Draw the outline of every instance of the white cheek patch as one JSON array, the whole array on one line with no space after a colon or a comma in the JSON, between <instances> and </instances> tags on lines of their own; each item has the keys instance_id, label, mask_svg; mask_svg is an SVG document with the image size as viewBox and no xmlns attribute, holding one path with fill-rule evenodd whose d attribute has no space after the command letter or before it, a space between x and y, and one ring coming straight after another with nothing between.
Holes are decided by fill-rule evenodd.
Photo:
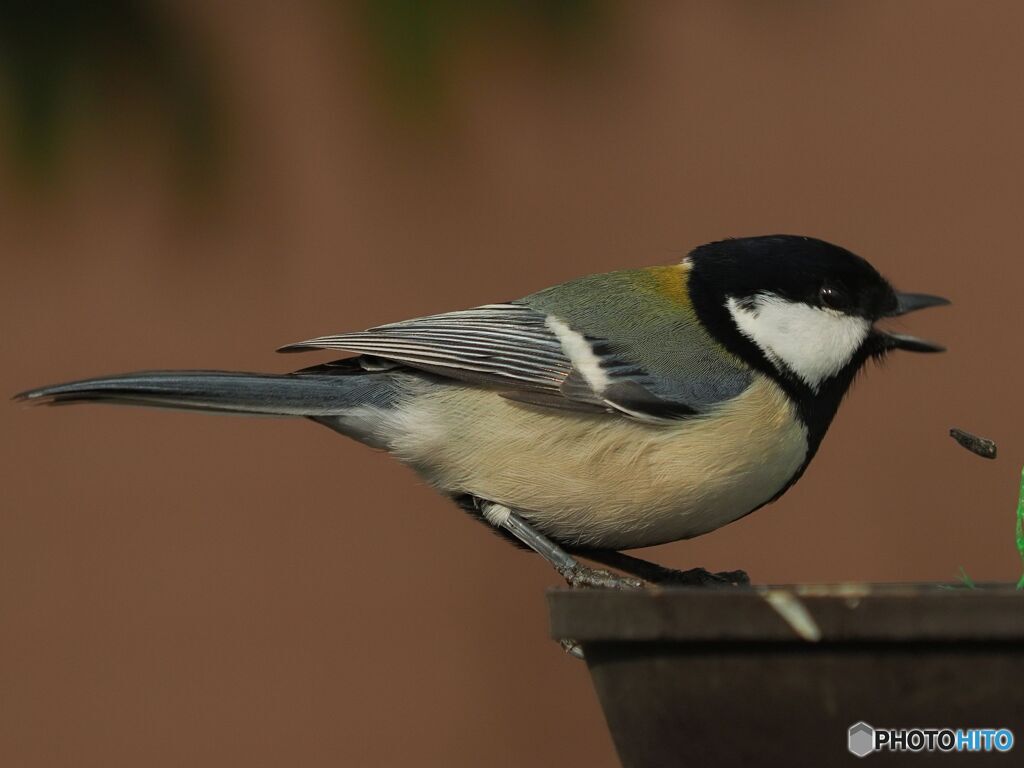
<instances>
[{"instance_id":1,"label":"white cheek patch","mask_svg":"<svg viewBox=\"0 0 1024 768\"><path fill-rule=\"evenodd\" d=\"M739 331L757 345L776 368L785 367L816 391L823 381L837 374L851 359L867 338L871 325L867 319L784 299L773 294L762 294L753 298L752 304L729 297L726 305Z\"/></svg>"}]
</instances>

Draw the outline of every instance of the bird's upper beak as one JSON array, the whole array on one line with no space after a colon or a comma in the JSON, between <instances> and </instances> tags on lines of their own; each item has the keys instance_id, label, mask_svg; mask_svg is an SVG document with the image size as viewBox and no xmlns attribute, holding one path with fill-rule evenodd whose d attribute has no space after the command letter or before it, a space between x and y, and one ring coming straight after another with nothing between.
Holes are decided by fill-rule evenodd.
<instances>
[{"instance_id":1,"label":"bird's upper beak","mask_svg":"<svg viewBox=\"0 0 1024 768\"><path fill-rule=\"evenodd\" d=\"M891 317L904 315L914 311L935 306L949 305L951 302L947 299L943 297L933 295L916 293L896 293L897 305L895 310L887 314Z\"/></svg>"},{"instance_id":2,"label":"bird's upper beak","mask_svg":"<svg viewBox=\"0 0 1024 768\"><path fill-rule=\"evenodd\" d=\"M933 295L916 293L896 293L897 302L895 309L887 313L886 317L897 317L925 308L950 304L949 300L943 297ZM899 349L916 352L944 352L946 348L938 344L909 335L880 330L880 334L888 349Z\"/></svg>"}]
</instances>

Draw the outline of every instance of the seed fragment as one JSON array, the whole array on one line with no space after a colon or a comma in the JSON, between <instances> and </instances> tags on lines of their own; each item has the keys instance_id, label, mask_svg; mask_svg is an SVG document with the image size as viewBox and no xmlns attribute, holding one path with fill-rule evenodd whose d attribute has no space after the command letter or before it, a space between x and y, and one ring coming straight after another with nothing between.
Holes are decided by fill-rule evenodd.
<instances>
[{"instance_id":1,"label":"seed fragment","mask_svg":"<svg viewBox=\"0 0 1024 768\"><path fill-rule=\"evenodd\" d=\"M959 444L966 449L984 458L991 459L995 459L997 454L997 447L995 442L989 439L977 436L973 434L957 428L951 428L949 431L950 436Z\"/></svg>"}]
</instances>

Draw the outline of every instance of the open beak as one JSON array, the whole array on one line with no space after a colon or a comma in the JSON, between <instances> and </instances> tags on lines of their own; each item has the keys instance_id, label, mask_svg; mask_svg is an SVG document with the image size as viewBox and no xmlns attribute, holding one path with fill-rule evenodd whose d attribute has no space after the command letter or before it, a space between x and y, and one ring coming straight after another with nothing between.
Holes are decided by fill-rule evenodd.
<instances>
[{"instance_id":1,"label":"open beak","mask_svg":"<svg viewBox=\"0 0 1024 768\"><path fill-rule=\"evenodd\" d=\"M897 317L925 308L951 304L948 299L934 295L913 293L897 293L897 304L895 309L887 314L888 317ZM892 349L899 349L915 352L940 352L945 351L945 347L935 343L912 336L880 330L879 332L883 339L887 348Z\"/></svg>"}]
</instances>

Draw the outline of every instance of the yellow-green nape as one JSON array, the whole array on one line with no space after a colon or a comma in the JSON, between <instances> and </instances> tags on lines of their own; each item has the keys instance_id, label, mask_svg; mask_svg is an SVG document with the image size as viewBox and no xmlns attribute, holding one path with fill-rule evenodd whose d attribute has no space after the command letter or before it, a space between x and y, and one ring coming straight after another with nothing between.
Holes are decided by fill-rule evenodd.
<instances>
[{"instance_id":1,"label":"yellow-green nape","mask_svg":"<svg viewBox=\"0 0 1024 768\"><path fill-rule=\"evenodd\" d=\"M689 263L645 268L643 272L650 277L653 291L679 309L692 313L692 303L690 299L687 285L688 281Z\"/></svg>"}]
</instances>

